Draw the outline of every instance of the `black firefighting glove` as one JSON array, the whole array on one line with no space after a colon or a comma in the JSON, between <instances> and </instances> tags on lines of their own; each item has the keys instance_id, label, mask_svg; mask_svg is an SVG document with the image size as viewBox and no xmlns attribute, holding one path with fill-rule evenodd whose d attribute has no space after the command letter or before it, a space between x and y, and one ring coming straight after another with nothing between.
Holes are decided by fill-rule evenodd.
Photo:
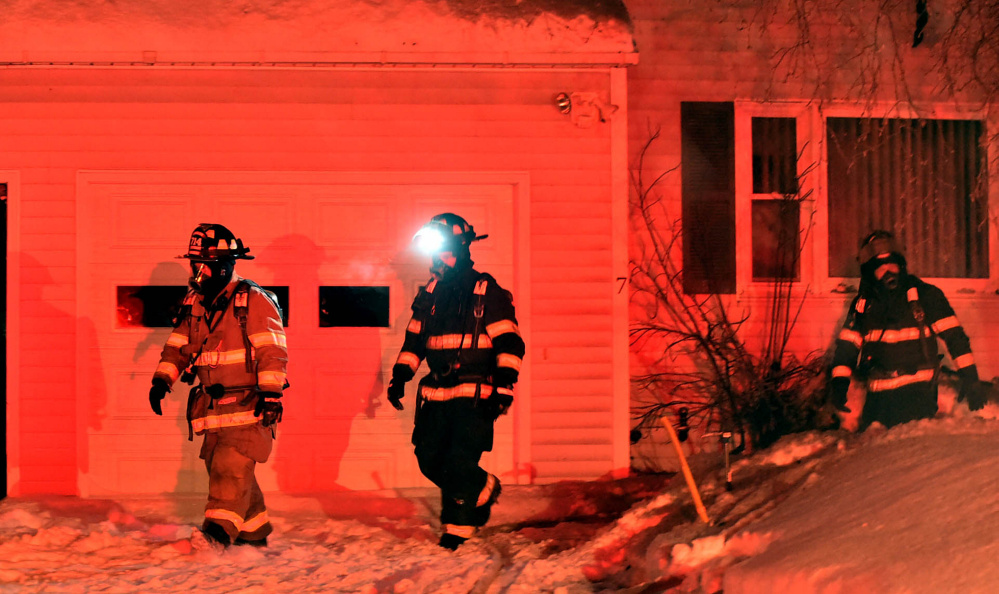
<instances>
[{"instance_id":1,"label":"black firefighting glove","mask_svg":"<svg viewBox=\"0 0 999 594\"><path fill-rule=\"evenodd\" d=\"M511 394L503 394L495 391L489 398L485 400L488 415L492 420L496 420L500 416L505 415L515 399ZM512 385L508 387L512 390Z\"/></svg>"},{"instance_id":2,"label":"black firefighting glove","mask_svg":"<svg viewBox=\"0 0 999 594\"><path fill-rule=\"evenodd\" d=\"M987 385L979 380L976 368L972 366L958 371L960 379L960 388L957 400L959 402L966 401L970 411L977 411L984 407L987 400Z\"/></svg>"},{"instance_id":3,"label":"black firefighting glove","mask_svg":"<svg viewBox=\"0 0 999 594\"><path fill-rule=\"evenodd\" d=\"M152 385L149 392L149 400L152 411L156 414L162 416L161 401L164 399L167 392L171 391L169 386L166 381L159 377L154 377L152 381Z\"/></svg>"},{"instance_id":4,"label":"black firefighting glove","mask_svg":"<svg viewBox=\"0 0 999 594\"><path fill-rule=\"evenodd\" d=\"M283 416L283 406L281 402L282 393L262 391L258 393L258 398L254 410L254 417L261 417L261 424L266 427L273 425L281 421Z\"/></svg>"},{"instance_id":5,"label":"black firefighting glove","mask_svg":"<svg viewBox=\"0 0 999 594\"><path fill-rule=\"evenodd\" d=\"M486 400L486 409L489 413L489 417L495 420L506 414L506 411L510 410L510 405L513 404L513 397L509 394L501 394L498 392L494 392Z\"/></svg>"},{"instance_id":6,"label":"black firefighting glove","mask_svg":"<svg viewBox=\"0 0 999 594\"><path fill-rule=\"evenodd\" d=\"M850 413L851 409L847 405L847 395L850 384L850 377L833 377L829 383L829 401L836 410L845 413Z\"/></svg>"},{"instance_id":7,"label":"black firefighting glove","mask_svg":"<svg viewBox=\"0 0 999 594\"><path fill-rule=\"evenodd\" d=\"M401 401L405 394L405 381L397 377L393 377L390 381L387 391L387 398L394 408L401 411L404 407Z\"/></svg>"}]
</instances>

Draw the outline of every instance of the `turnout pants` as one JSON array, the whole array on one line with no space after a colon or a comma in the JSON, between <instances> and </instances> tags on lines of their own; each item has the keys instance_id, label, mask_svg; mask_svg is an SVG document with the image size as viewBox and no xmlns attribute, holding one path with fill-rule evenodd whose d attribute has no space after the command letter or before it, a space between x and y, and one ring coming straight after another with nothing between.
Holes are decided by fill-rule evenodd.
<instances>
[{"instance_id":1,"label":"turnout pants","mask_svg":"<svg viewBox=\"0 0 999 594\"><path fill-rule=\"evenodd\" d=\"M204 525L215 524L223 528L233 543L238 539L249 542L263 540L272 530L267 513L263 495L256 480L254 472L256 463L266 461L271 451L272 437L270 430L258 424L226 428L206 434L201 452L209 475L209 497L206 505Z\"/></svg>"},{"instance_id":2,"label":"turnout pants","mask_svg":"<svg viewBox=\"0 0 999 594\"><path fill-rule=\"evenodd\" d=\"M491 502L487 505L479 505L483 492L498 487L495 479L479 466L482 453L493 448L493 420L487 417L484 406L471 398L456 398L446 402L424 402L419 410L413 436L415 452L422 474L441 489L441 523L444 530L468 538L479 527L486 523Z\"/></svg>"}]
</instances>

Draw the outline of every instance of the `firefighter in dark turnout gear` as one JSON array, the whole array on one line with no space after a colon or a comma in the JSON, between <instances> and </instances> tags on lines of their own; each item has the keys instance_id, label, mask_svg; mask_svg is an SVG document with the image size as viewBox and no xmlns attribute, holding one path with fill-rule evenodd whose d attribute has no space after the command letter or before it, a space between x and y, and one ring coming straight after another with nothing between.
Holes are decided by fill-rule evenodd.
<instances>
[{"instance_id":1,"label":"firefighter in dark turnout gear","mask_svg":"<svg viewBox=\"0 0 999 594\"><path fill-rule=\"evenodd\" d=\"M154 374L149 395L150 404L155 414L162 414L161 401L177 381L200 384L191 389L186 410L191 434L205 435L200 454L209 473L209 493L202 530L206 536L225 545L232 544L266 545L266 536L272 531L262 494L254 475L255 465L266 461L271 451L275 425L283 415L281 399L286 383L287 347L280 309L272 294L233 273L236 259L252 259L242 242L221 224L201 224L192 232L188 254L179 257L191 260L190 288L175 327L167 341Z\"/></svg>"},{"instance_id":2,"label":"firefighter in dark turnout gear","mask_svg":"<svg viewBox=\"0 0 999 594\"><path fill-rule=\"evenodd\" d=\"M969 340L943 292L938 288L908 273L906 259L897 246L891 233L879 230L870 234L862 241L859 259L861 266L860 288L850 307L845 323L837 338L831 372L830 393L831 403L842 412L851 412L847 405L847 394L852 375L866 382L867 394L859 424L861 431L876 421L888 427L914 420L934 417L937 411L937 383L941 357L938 353L937 336L944 342L962 382L958 401L966 400L971 410L981 409L985 401Z\"/></svg>"},{"instance_id":3,"label":"firefighter in dark turnout gear","mask_svg":"<svg viewBox=\"0 0 999 594\"><path fill-rule=\"evenodd\" d=\"M430 372L418 382L415 423L412 439L421 472L441 489L441 546L454 550L488 521L490 510L500 493L500 481L478 465L483 452L492 450L494 421L513 403L513 386L517 382L526 348L515 316L512 294L498 285L492 276L474 270L469 251L471 242L482 239L464 219L451 213L437 215L417 233L416 241L432 255L431 280L420 290L412 306L413 314L388 387L388 400L401 411L405 383L412 379L425 358Z\"/></svg>"}]
</instances>

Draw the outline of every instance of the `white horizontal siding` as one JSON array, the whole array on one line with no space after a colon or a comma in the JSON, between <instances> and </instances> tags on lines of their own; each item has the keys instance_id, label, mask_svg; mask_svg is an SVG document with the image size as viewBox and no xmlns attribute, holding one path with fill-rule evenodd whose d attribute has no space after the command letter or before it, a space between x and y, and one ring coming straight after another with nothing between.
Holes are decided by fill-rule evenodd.
<instances>
[{"instance_id":1,"label":"white horizontal siding","mask_svg":"<svg viewBox=\"0 0 999 594\"><path fill-rule=\"evenodd\" d=\"M76 312L74 279L77 171L86 170L135 170L524 172L530 182L531 246L530 262L532 329L527 355L533 368L532 409L537 430L531 450L536 479L543 482L573 476L592 478L612 470L612 300L616 290L612 269L611 218L610 125L578 128L552 104L557 92L583 90L608 96L610 77L607 72L533 70L471 71L348 70L324 72L106 69L49 69L0 70L0 162L20 175L22 266L20 427L22 492L73 492L80 453L76 452L78 419L90 420L76 406L87 400L74 393L74 332L94 312ZM572 453L584 446L591 451L580 460ZM607 445L591 449L593 439ZM564 417L575 409L583 416ZM572 420L562 428L559 417Z\"/></svg>"}]
</instances>

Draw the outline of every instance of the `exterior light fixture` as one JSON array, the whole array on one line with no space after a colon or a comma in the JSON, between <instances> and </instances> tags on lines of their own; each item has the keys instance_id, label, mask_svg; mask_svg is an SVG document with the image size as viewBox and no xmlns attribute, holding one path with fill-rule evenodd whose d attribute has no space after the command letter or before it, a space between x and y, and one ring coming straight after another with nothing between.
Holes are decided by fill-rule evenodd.
<instances>
[{"instance_id":1,"label":"exterior light fixture","mask_svg":"<svg viewBox=\"0 0 999 594\"><path fill-rule=\"evenodd\" d=\"M562 114L569 114L572 109L572 102L570 96L566 92L561 92L556 95L555 100L556 105Z\"/></svg>"}]
</instances>

